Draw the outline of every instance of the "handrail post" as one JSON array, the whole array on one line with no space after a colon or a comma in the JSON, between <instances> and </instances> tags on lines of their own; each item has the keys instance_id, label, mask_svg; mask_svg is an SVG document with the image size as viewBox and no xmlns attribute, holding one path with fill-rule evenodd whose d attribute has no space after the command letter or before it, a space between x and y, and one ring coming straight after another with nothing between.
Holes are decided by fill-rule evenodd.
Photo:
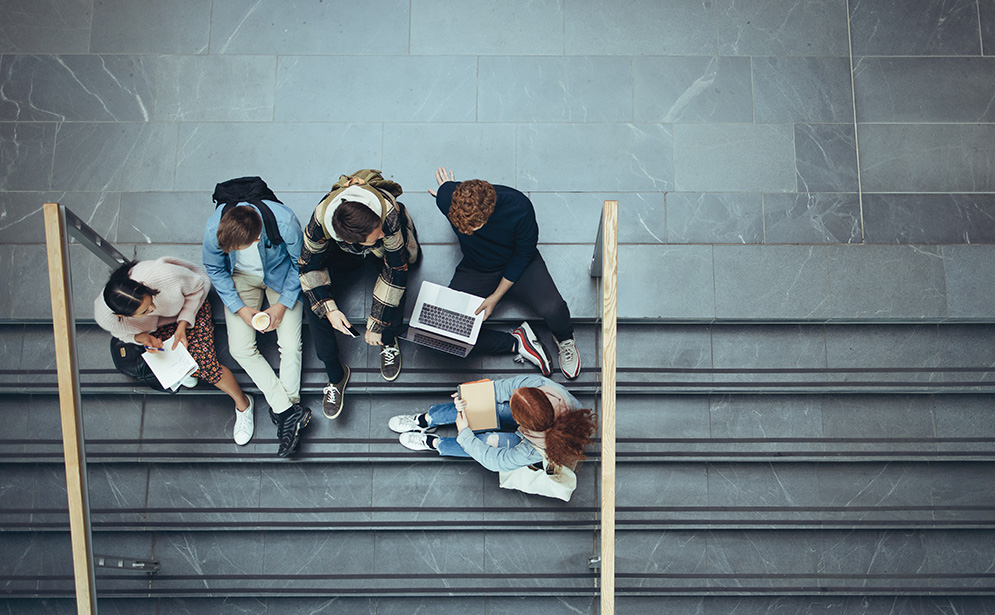
<instances>
[{"instance_id":1,"label":"handrail post","mask_svg":"<svg viewBox=\"0 0 995 615\"><path fill-rule=\"evenodd\" d=\"M77 606L77 613L81 615L96 615L97 611L85 455L77 356L69 258L69 246L66 230L65 210L57 203L44 203L44 215L54 336L54 348L56 357L71 536Z\"/></svg>"},{"instance_id":2,"label":"handrail post","mask_svg":"<svg viewBox=\"0 0 995 615\"><path fill-rule=\"evenodd\" d=\"M615 534L616 424L616 347L617 325L618 225L618 201L605 201L600 236L603 241L602 270L602 356L601 383L602 396L601 449L601 556L600 566L601 600L600 615L614 615L615 573Z\"/></svg>"}]
</instances>

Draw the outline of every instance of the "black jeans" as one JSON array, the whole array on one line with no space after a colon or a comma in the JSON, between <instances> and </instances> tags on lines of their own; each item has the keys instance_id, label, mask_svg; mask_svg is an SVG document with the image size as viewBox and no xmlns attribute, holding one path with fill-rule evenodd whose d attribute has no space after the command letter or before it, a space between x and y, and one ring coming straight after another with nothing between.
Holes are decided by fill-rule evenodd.
<instances>
[{"instance_id":1,"label":"black jeans","mask_svg":"<svg viewBox=\"0 0 995 615\"><path fill-rule=\"evenodd\" d=\"M573 329L568 306L562 298L551 277L541 254L537 253L535 257L502 299L513 298L521 301L543 318L557 340L562 341L573 338ZM467 268L461 264L456 270L449 284L450 288L483 297L487 297L496 290L503 276L503 272L484 273ZM485 354L503 354L516 352L516 340L510 333L491 329L486 327L481 330L473 352Z\"/></svg>"},{"instance_id":2,"label":"black jeans","mask_svg":"<svg viewBox=\"0 0 995 615\"><path fill-rule=\"evenodd\" d=\"M338 384L344 377L344 370L339 359L337 336L343 335L335 330L326 317L318 317L308 304L305 311L309 329L318 358L323 362L329 382ZM348 253L331 246L328 265L329 271L338 276L357 270L363 265L365 257ZM396 321L382 331L382 342L386 345L393 345L402 329L399 308ZM400 299L400 305L404 306L404 294ZM361 336L358 341L363 344L361 328Z\"/></svg>"}]
</instances>

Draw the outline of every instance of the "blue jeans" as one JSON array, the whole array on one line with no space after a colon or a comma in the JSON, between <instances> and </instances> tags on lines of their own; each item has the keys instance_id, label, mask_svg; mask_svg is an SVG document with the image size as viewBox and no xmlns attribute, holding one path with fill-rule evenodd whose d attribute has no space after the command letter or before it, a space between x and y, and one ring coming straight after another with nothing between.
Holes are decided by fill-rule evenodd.
<instances>
[{"instance_id":1,"label":"blue jeans","mask_svg":"<svg viewBox=\"0 0 995 615\"><path fill-rule=\"evenodd\" d=\"M500 429L509 431L483 432L475 435L478 439L491 446L502 448L511 448L521 443L521 438L515 431L519 427L512 417L509 403L497 403L497 409ZM427 420L430 427L455 424L457 413L454 402L432 405L427 412ZM441 456L466 457L470 456L457 441L456 437L440 437L437 445Z\"/></svg>"}]
</instances>

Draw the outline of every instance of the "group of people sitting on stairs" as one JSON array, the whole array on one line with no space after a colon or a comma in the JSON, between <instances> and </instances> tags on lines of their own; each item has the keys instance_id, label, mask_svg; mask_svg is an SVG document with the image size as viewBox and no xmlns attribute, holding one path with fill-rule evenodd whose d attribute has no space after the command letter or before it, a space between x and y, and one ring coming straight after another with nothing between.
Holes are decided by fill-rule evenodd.
<instances>
[{"instance_id":1,"label":"group of people sitting on stairs","mask_svg":"<svg viewBox=\"0 0 995 615\"><path fill-rule=\"evenodd\" d=\"M95 322L120 340L144 346L150 352L163 351L165 342L185 345L200 367L183 385L196 386L199 377L231 396L236 410L234 441L245 445L254 433L254 401L216 357L211 303L206 299L212 284L223 303L230 353L264 396L279 439L278 457L292 456L313 413L301 405L302 325L304 317L328 379L322 395L322 411L331 420L342 413L351 369L340 361L338 335L353 337L358 333L334 298L333 282L371 258L380 265L364 335L365 342L380 349L380 373L385 380L394 381L401 373L400 337L409 270L418 265L422 255L411 214L398 199L402 187L374 170L363 170L341 178L317 206L303 231L294 211L282 203L259 178L244 178L220 183L213 197L217 206L204 231L203 267L175 257L125 263L114 271L94 306ZM582 457L595 429L594 417L564 387L547 378L552 371L550 353L526 321L510 332L482 328L472 353L509 354L538 366L543 376L519 376L494 382L494 394L500 425L498 432L476 434L467 427L463 401L455 394L452 402L433 405L425 413L392 417L389 426L408 449L437 451L440 455L472 457L490 470L501 471L529 466L546 456L551 462L571 466ZM538 250L538 230L533 203L519 190L476 179L458 182L451 171L441 167L436 171L437 191L429 190L456 233L462 254L448 287L484 298L476 311L487 319L501 300L509 297L524 303L543 319L556 340L559 369L570 380L582 371L568 306L559 293ZM281 361L278 375L256 348L256 333L275 331ZM434 434L439 426L456 424L457 438L444 438Z\"/></svg>"}]
</instances>

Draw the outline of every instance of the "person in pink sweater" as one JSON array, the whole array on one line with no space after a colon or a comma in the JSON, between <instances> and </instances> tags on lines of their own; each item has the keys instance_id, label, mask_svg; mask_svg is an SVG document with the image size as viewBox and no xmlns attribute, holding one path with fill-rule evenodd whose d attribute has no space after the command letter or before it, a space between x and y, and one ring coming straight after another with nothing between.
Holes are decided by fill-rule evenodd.
<instances>
[{"instance_id":1,"label":"person in pink sweater","mask_svg":"<svg viewBox=\"0 0 995 615\"><path fill-rule=\"evenodd\" d=\"M197 265L178 258L164 257L153 261L127 262L114 271L94 305L94 316L97 324L122 341L144 345L151 352L175 349L178 344L183 344L198 363L199 369L193 376L207 381L230 396L235 403L236 417L233 440L242 446L251 439L254 429L252 397L243 392L229 369L219 363L214 346L214 327L210 302L206 301L211 285L206 272ZM163 342L174 338L171 348L163 348Z\"/></svg>"}]
</instances>

